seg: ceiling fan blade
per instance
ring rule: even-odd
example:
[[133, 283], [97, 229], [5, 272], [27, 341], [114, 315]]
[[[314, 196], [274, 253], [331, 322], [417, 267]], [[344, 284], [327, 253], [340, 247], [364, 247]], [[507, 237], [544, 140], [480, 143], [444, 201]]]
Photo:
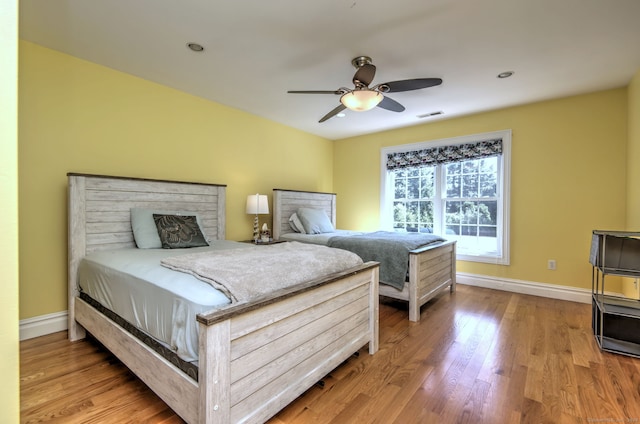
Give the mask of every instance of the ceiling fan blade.
[[376, 67], [371, 64], [365, 64], [360, 66], [354, 75], [353, 80], [354, 85], [358, 86], [361, 85], [368, 86], [373, 81], [376, 71]]
[[405, 107], [396, 101], [386, 96], [383, 99], [383, 100], [376, 106], [390, 111], [397, 112], [403, 112], [405, 109]]
[[319, 123], [322, 123], [336, 115], [342, 111], [347, 107], [342, 104], [341, 104], [332, 110], [319, 120]]
[[442, 79], [438, 78], [420, 78], [416, 79], [412, 79], [395, 81], [379, 84], [378, 86], [381, 92], [387, 93], [391, 93], [409, 91], [421, 89], [439, 85], [442, 84]]
[[332, 94], [339, 95], [344, 93], [340, 90], [304, 90], [300, 91], [287, 91], [287, 93], [296, 94]]

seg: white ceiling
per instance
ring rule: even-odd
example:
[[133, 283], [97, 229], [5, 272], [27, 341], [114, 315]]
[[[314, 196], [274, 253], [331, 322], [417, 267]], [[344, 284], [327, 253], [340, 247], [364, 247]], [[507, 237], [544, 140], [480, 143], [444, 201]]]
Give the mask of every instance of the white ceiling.
[[[640, 67], [640, 0], [232, 0], [20, 0], [20, 35], [22, 39], [257, 115], [322, 137], [337, 139], [558, 97], [626, 86]], [[350, 86], [355, 69], [350, 60], [363, 54], [371, 57], [378, 70], [373, 83], [434, 76], [445, 80], [441, 86], [389, 95], [407, 108], [401, 114], [377, 108], [367, 112], [346, 111], [346, 116], [318, 123], [319, 119], [339, 104], [339, 96], [287, 94], [287, 90], [332, 90]], [[189, 42], [201, 43], [206, 50], [196, 54], [185, 46]], [[442, 110], [442, 116], [420, 119], [416, 116]], [[510, 79], [497, 79], [498, 72], [515, 71]]]

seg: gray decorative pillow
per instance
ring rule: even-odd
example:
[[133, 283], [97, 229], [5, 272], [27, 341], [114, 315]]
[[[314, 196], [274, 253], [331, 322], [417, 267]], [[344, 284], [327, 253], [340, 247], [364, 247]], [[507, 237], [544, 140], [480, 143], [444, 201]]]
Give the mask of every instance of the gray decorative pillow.
[[293, 213], [289, 219], [289, 224], [292, 229], [293, 230], [298, 233], [305, 234], [306, 234], [304, 227], [302, 223], [298, 217], [296, 213]]
[[297, 215], [302, 223], [305, 231], [308, 234], [320, 234], [335, 231], [333, 225], [323, 210], [310, 208], [298, 208]]
[[176, 210], [157, 210], [141, 208], [131, 208], [130, 213], [132, 229], [136, 246], [141, 249], [153, 248], [157, 249], [162, 248], [162, 243], [158, 235], [158, 231], [153, 218], [153, 214], [164, 215], [176, 215], [187, 216], [194, 215], [200, 227], [200, 231], [204, 234], [203, 225], [201, 218], [197, 212], [182, 211]]
[[153, 218], [161, 241], [162, 247], [166, 249], [185, 248], [205, 246], [209, 245], [201, 231], [195, 216], [166, 215], [158, 214], [153, 214]]

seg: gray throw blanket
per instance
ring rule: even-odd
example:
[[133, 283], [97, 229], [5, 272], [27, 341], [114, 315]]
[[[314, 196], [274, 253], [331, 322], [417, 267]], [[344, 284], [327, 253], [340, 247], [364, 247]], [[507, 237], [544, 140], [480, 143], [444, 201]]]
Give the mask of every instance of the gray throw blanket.
[[408, 252], [419, 247], [446, 240], [433, 234], [413, 233], [404, 233], [379, 231], [355, 236], [334, 236], [329, 239], [328, 246], [347, 250], [356, 254], [365, 261], [376, 261], [380, 263], [380, 282], [402, 290], [407, 276], [409, 262], [408, 257]]
[[190, 274], [224, 292], [233, 302], [246, 302], [279, 289], [285, 288], [347, 269], [362, 264], [362, 259], [353, 253], [323, 246], [305, 244], [297, 242], [280, 243], [280, 244], [186, 254], [162, 259], [161, 264], [165, 267]]

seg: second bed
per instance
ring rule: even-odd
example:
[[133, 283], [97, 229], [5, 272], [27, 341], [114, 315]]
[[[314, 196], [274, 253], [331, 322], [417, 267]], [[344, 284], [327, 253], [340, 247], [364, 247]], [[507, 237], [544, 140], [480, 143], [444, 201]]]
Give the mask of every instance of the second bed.
[[[380, 295], [408, 302], [409, 314], [409, 320], [416, 322], [420, 320], [420, 310], [423, 305], [447, 288], [453, 293], [456, 285], [456, 241], [436, 241], [408, 251], [408, 271], [406, 281], [401, 290], [383, 282], [383, 265], [381, 265], [381, 274], [379, 291]], [[318, 234], [301, 234], [296, 232], [291, 228], [290, 219], [300, 208], [310, 208], [325, 212], [334, 229], [336, 226], [336, 193], [330, 193], [273, 189], [273, 237], [277, 240], [294, 240], [309, 243], [328, 244], [331, 239], [336, 237], [359, 233], [341, 230]]]

